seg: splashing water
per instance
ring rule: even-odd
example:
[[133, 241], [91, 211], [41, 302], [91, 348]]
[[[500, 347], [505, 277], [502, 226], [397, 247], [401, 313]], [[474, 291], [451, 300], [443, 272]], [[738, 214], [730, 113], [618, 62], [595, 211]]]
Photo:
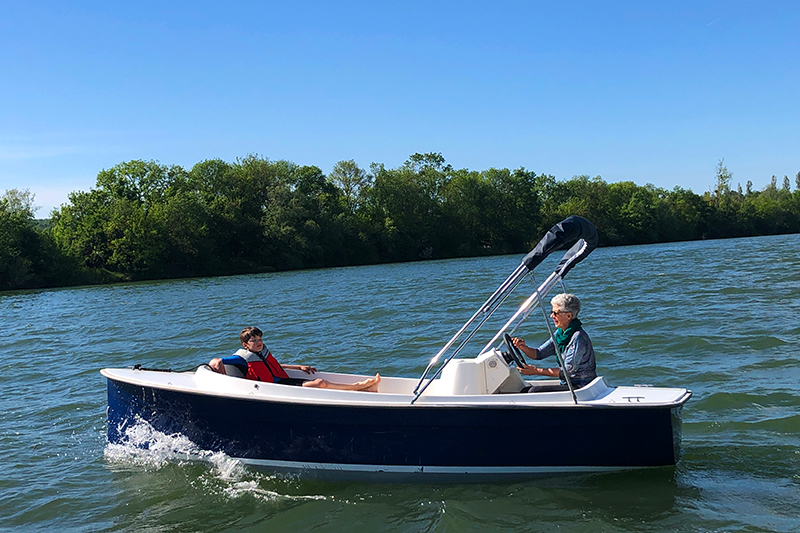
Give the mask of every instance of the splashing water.
[[325, 500], [326, 496], [312, 495], [288, 495], [262, 488], [262, 482], [274, 483], [277, 476], [263, 474], [249, 469], [244, 463], [221, 452], [215, 452], [202, 449], [181, 433], [167, 434], [154, 429], [149, 423], [138, 417], [132, 425], [125, 429], [123, 443], [107, 444], [104, 450], [104, 457], [111, 464], [123, 467], [127, 466], [155, 470], [159, 470], [174, 464], [181, 466], [191, 463], [210, 464], [210, 479], [202, 483], [207, 486], [221, 485], [221, 492], [231, 499], [249, 495], [257, 499], [268, 501], [283, 499], [294, 500]]
[[123, 443], [119, 444], [108, 444], [103, 452], [106, 459], [112, 462], [141, 466], [156, 469], [160, 469], [171, 463], [202, 462], [208, 462], [218, 469], [222, 477], [228, 479], [241, 475], [243, 465], [238, 461], [229, 457], [221, 452], [213, 452], [201, 449], [185, 436], [179, 433], [167, 434], [154, 429], [149, 423], [137, 417], [134, 424], [125, 429]]

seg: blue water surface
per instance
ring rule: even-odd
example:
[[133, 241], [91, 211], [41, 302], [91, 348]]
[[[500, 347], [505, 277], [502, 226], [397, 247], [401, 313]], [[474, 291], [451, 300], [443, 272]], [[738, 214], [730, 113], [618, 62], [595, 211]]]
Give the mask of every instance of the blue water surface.
[[[0, 485], [0, 531], [351, 531], [361, 529], [388, 531], [800, 531], [800, 268], [800, 235], [598, 249], [566, 278], [566, 287], [584, 302], [581, 317], [597, 351], [598, 371], [612, 383], [691, 388], [695, 395], [684, 410], [684, 455], [677, 467], [588, 475], [535, 478], [514, 482], [441, 484], [333, 483], [258, 473], [223, 455], [199, 449], [181, 435], [154, 434], [146, 427], [137, 428], [151, 449], [107, 445], [105, 434], [105, 384], [98, 372], [102, 367], [151, 366], [184, 370], [237, 349], [237, 334], [244, 325], [257, 325], [265, 331], [265, 341], [282, 363], [311, 363], [324, 370], [416, 377], [446, 341], [521, 261], [521, 256], [509, 256], [34, 291], [0, 293], [0, 399], [0, 452], [4, 460]], [[543, 450], [534, 442], [510, 442], [496, 453], [558, 455], [559, 449]], [[532, 316], [518, 333], [536, 341], [547, 335], [542, 320]], [[538, 269], [542, 281], [556, 263], [548, 261]]]

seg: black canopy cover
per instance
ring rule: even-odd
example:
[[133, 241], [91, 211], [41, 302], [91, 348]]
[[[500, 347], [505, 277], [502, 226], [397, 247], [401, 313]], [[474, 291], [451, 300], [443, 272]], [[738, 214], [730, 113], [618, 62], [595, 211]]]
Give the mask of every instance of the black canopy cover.
[[580, 216], [572, 215], [552, 227], [538, 243], [534, 249], [524, 257], [523, 264], [532, 272], [540, 263], [554, 251], [571, 247], [563, 257], [555, 271], [563, 278], [578, 263], [591, 253], [596, 247], [598, 243], [598, 237], [596, 229], [590, 221]]

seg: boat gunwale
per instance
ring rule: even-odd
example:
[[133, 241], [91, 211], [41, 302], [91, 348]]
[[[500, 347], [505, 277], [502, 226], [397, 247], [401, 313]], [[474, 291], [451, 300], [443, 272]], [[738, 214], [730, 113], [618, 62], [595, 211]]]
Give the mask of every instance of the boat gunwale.
[[[618, 409], [630, 408], [639, 409], [657, 409], [681, 407], [691, 398], [692, 393], [689, 389], [652, 387], [609, 387], [601, 376], [597, 386], [605, 386], [609, 392], [603, 396], [580, 400], [580, 391], [577, 391], [580, 401], [575, 405], [568, 392], [512, 393], [477, 395], [429, 395], [412, 404], [413, 394], [369, 392], [370, 398], [384, 401], [363, 401], [362, 391], [349, 391], [306, 388], [301, 396], [269, 393], [283, 389], [268, 390], [281, 385], [264, 382], [252, 382], [258, 392], [239, 390], [215, 390], [203, 387], [195, 381], [195, 387], [118, 375], [114, 371], [146, 372], [156, 374], [163, 372], [123, 368], [103, 368], [100, 372], [106, 379], [140, 387], [203, 396], [208, 396], [258, 402], [328, 406], [341, 406], [371, 408], [463, 408], [468, 409], [485, 408], [532, 409], [542, 408], [551, 409], [601, 408]], [[652, 391], [665, 390], [684, 391], [675, 400], [666, 402], [615, 402], [603, 401], [609, 394], [620, 389], [635, 391]], [[169, 372], [167, 375], [178, 375], [194, 380], [197, 371]], [[346, 398], [353, 393], [360, 393], [355, 399]], [[308, 394], [316, 395], [325, 394], [317, 398], [307, 397]], [[552, 394], [560, 398], [545, 397]], [[266, 386], [267, 392], [260, 389]]]

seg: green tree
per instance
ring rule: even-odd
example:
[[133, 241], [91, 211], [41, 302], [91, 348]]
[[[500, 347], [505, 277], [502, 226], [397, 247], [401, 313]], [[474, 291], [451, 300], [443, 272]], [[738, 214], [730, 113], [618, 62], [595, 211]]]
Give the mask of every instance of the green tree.
[[71, 284], [76, 280], [74, 262], [60, 253], [49, 232], [40, 228], [33, 219], [36, 209], [34, 202], [35, 196], [28, 190], [9, 189], [0, 198], [0, 290], [48, 287]]
[[33, 217], [33, 196], [29, 190], [21, 191], [14, 189], [6, 190], [0, 200], [0, 289], [4, 290], [24, 287], [32, 281], [35, 275], [34, 268], [34, 260], [31, 256], [36, 252], [36, 245], [32, 245], [37, 236], [34, 228], [31, 222]]
[[199, 208], [205, 227], [200, 236], [205, 244], [206, 256], [204, 268], [212, 272], [232, 274], [255, 272], [275, 269], [279, 262], [264, 235], [264, 213], [277, 194], [276, 189], [289, 187], [290, 163], [279, 161], [275, 162], [252, 154], [230, 163], [217, 159], [200, 162], [190, 170], [188, 180], [189, 190], [195, 191], [199, 199]]
[[669, 211], [674, 219], [666, 238], [671, 241], [690, 240], [706, 237], [708, 233], [709, 221], [711, 206], [700, 196], [689, 190], [680, 187], [676, 187], [666, 195], [665, 200], [669, 207]]
[[494, 221], [489, 250], [493, 253], [527, 252], [537, 242], [543, 231], [543, 219], [542, 215], [543, 195], [547, 194], [545, 190], [551, 176], [539, 175], [522, 167], [511, 171], [504, 169], [489, 169], [483, 173], [497, 196], [496, 214], [491, 215]]
[[3, 202], [4, 208], [7, 212], [16, 214], [25, 218], [32, 219], [39, 208], [35, 204], [35, 195], [28, 189], [23, 190], [15, 189], [9, 189], [5, 191], [0, 199]]
[[363, 201], [365, 192], [371, 185], [372, 176], [358, 166], [354, 160], [337, 161], [328, 177], [331, 182], [340, 189], [347, 209], [350, 213], [354, 213], [361, 205]]
[[591, 178], [585, 175], [581, 175], [562, 182], [558, 192], [552, 200], [557, 207], [556, 216], [551, 218], [550, 223], [555, 223], [570, 215], [579, 215], [591, 220], [595, 225], [606, 244], [616, 244], [624, 240], [626, 231], [612, 219], [611, 213], [616, 215], [629, 200], [635, 186], [632, 182], [627, 182], [611, 189], [601, 177]]
[[375, 179], [369, 204], [369, 214], [377, 230], [379, 255], [384, 261], [402, 261], [442, 257], [443, 244], [448, 237], [440, 230], [445, 227], [443, 216], [444, 191], [453, 171], [451, 165], [447, 165], [439, 153], [417, 154], [412, 155], [399, 169], [387, 169], [381, 165], [373, 165], [372, 170]]
[[722, 202], [722, 199], [730, 194], [730, 185], [733, 175], [724, 164], [724, 159], [722, 159], [717, 163], [716, 174], [716, 186], [714, 192], [714, 196], [715, 204], [718, 205]]
[[571, 214], [583, 215], [595, 223], [603, 245], [629, 244], [793, 232], [800, 232], [800, 171], [796, 178], [797, 190], [791, 193], [787, 175], [779, 189], [776, 176], [759, 192], [748, 179], [745, 193], [731, 190], [732, 174], [720, 159], [716, 171], [716, 187], [702, 196], [678, 187], [671, 191], [626, 181], [607, 184], [601, 177], [577, 176], [565, 181], [523, 169], [454, 170], [439, 152], [414, 153], [399, 168], [387, 169], [383, 164], [373, 163], [368, 174], [351, 160], [338, 162], [327, 178], [317, 166], [307, 166], [250, 155], [230, 163], [217, 159], [199, 162], [189, 171], [151, 161], [129, 161], [99, 172], [95, 189], [71, 193], [69, 203], [54, 212], [49, 226], [33, 220], [33, 195], [28, 191], [10, 190], [0, 197], [0, 289], [50, 286], [105, 280], [225, 274], [527, 251], [550, 226]]
[[170, 270], [171, 243], [166, 228], [171, 226], [165, 216], [170, 212], [163, 207], [174, 196], [185, 188], [186, 174], [179, 166], [168, 167], [157, 163], [136, 160], [117, 165], [98, 174], [96, 188], [88, 192], [79, 192], [70, 194], [70, 203], [53, 214], [53, 235], [62, 248], [81, 260], [84, 267], [104, 269], [121, 274], [132, 279], [142, 279], [166, 276]]
[[276, 188], [265, 213], [263, 228], [266, 236], [271, 242], [275, 257], [279, 259], [278, 269], [349, 265], [353, 250], [349, 247], [351, 234], [343, 224], [343, 208], [340, 190], [330, 182], [318, 167], [290, 165], [285, 186]]
[[447, 256], [470, 255], [479, 255], [492, 250], [497, 243], [497, 232], [502, 216], [502, 202], [499, 192], [486, 174], [464, 169], [455, 172], [442, 193], [443, 197], [442, 211], [443, 219], [439, 229], [450, 237], [443, 243], [443, 254]]

